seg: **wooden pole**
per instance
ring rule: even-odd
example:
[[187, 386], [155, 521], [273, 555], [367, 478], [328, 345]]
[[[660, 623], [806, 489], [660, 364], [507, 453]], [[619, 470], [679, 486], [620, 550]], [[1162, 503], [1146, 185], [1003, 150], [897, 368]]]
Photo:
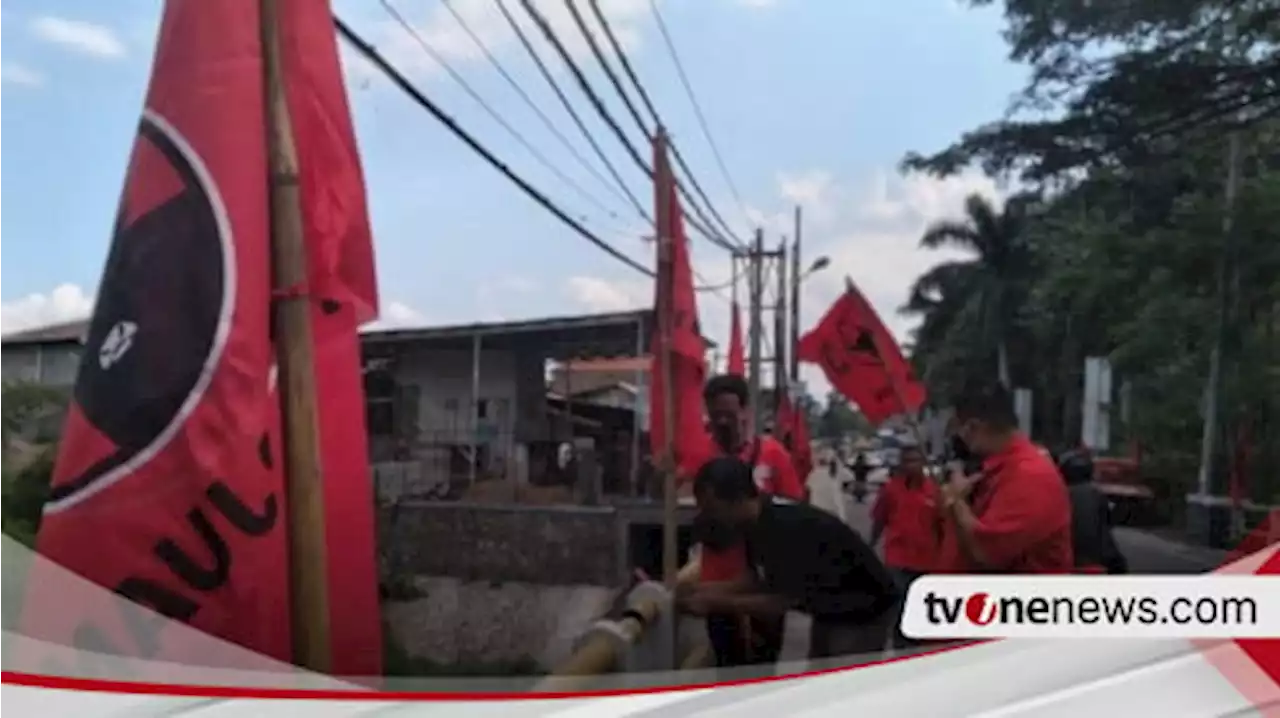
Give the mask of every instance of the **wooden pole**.
[[800, 332], [800, 287], [802, 279], [801, 252], [801, 209], [799, 205], [795, 209], [795, 217], [794, 240], [792, 254], [792, 275], [791, 279], [790, 328], [790, 379], [793, 384], [798, 384], [799, 378], [799, 366], [798, 351]]
[[314, 672], [329, 673], [331, 666], [326, 566], [326, 542], [323, 486], [319, 452], [316, 384], [310, 316], [311, 298], [302, 290], [307, 279], [307, 256], [302, 217], [298, 165], [284, 83], [279, 32], [281, 25], [278, 0], [260, 0], [260, 25], [263, 58], [269, 180], [270, 232], [274, 286], [279, 293], [275, 303], [276, 341], [284, 446], [293, 659], [295, 663]]
[[761, 433], [764, 416], [761, 405], [762, 341], [763, 337], [762, 314], [764, 240], [762, 229], [758, 228], [750, 255], [749, 268], [750, 317], [749, 322], [749, 348], [748, 367], [750, 375], [749, 380], [749, 392], [752, 417], [751, 435], [757, 436]]
[[[780, 438], [783, 430], [780, 425], [781, 411], [784, 402], [790, 401], [787, 358], [789, 353], [787, 346], [786, 320], [788, 287], [787, 282], [787, 244], [785, 236], [779, 246], [777, 257], [777, 303], [775, 307], [774, 348], [774, 417], [775, 435]], [[807, 477], [801, 477], [802, 481]]]
[[667, 154], [667, 137], [665, 128], [659, 127], [655, 140], [656, 171], [655, 178], [656, 223], [659, 244], [658, 289], [658, 319], [661, 339], [659, 366], [663, 382], [662, 407], [664, 422], [663, 470], [664, 476], [663, 579], [670, 586], [674, 586], [679, 566], [678, 552], [678, 510], [674, 438], [675, 416], [672, 357], [673, 325], [674, 312], [671, 303], [673, 298], [672, 213], [670, 185], [673, 180]]

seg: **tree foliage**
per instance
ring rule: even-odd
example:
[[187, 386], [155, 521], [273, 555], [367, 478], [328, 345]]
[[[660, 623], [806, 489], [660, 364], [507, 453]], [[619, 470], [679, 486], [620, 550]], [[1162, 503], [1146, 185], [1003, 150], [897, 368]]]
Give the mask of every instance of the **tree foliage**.
[[[934, 396], [946, 396], [968, 380], [999, 375], [998, 346], [1006, 344], [1012, 385], [1034, 389], [1035, 433], [1050, 445], [1078, 443], [1084, 357], [1110, 357], [1118, 384], [1126, 385], [1127, 421], [1113, 411], [1113, 436], [1142, 445], [1144, 463], [1170, 497], [1181, 498], [1199, 468], [1206, 377], [1214, 346], [1221, 346], [1223, 377], [1215, 491], [1226, 491], [1227, 473], [1242, 472], [1255, 501], [1280, 501], [1280, 107], [1280, 4], [1273, 0], [1136, 0], [1110, 3], [1085, 0], [1004, 0], [1010, 56], [1031, 66], [1032, 79], [1004, 118], [965, 134], [955, 145], [929, 157], [911, 155], [903, 163], [911, 169], [947, 174], [976, 161], [992, 173], [1016, 174], [1036, 192], [1017, 196], [1002, 209], [984, 199], [971, 199], [963, 217], [943, 218], [920, 240], [926, 248], [948, 241], [969, 247], [972, 260], [940, 263], [918, 278], [903, 311], [920, 317], [912, 358]], [[1230, 199], [1226, 179], [1233, 165], [1238, 181]], [[1234, 134], [1240, 152], [1230, 161], [1230, 135]]]

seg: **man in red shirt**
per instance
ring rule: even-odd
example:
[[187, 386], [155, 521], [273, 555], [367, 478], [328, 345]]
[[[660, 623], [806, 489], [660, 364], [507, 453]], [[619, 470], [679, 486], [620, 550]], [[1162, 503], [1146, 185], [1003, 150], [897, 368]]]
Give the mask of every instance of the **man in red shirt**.
[[975, 455], [982, 458], [982, 471], [969, 476], [957, 471], [940, 491], [941, 543], [936, 571], [943, 573], [976, 573], [1043, 574], [1070, 573], [1073, 567], [1070, 505], [1067, 490], [1052, 460], [1019, 431], [1010, 392], [1002, 386], [994, 385], [968, 390], [955, 405], [956, 437]]
[[[752, 466], [756, 486], [762, 494], [797, 500], [803, 500], [804, 490], [788, 452], [775, 438], [765, 435], [749, 439], [749, 389], [745, 379], [736, 375], [720, 375], [708, 380], [703, 393], [715, 454], [690, 458], [681, 465], [680, 475], [690, 481], [704, 464], [720, 456], [736, 456]], [[720, 667], [775, 662], [780, 654], [784, 627], [781, 621], [751, 620], [735, 615], [712, 615], [707, 618], [708, 635]], [[702, 583], [735, 582], [748, 580], [746, 553], [742, 538], [727, 527], [701, 522], [695, 526], [695, 539], [700, 543], [700, 579]]]
[[[885, 541], [883, 555], [886, 566], [894, 576], [904, 600], [909, 585], [917, 578], [933, 568], [937, 559], [938, 542], [937, 517], [938, 488], [925, 472], [925, 461], [923, 453], [918, 446], [905, 446], [901, 448], [898, 470], [880, 490], [872, 509], [872, 527], [870, 542], [873, 548], [883, 534]], [[895, 647], [905, 647], [914, 643], [901, 633], [900, 626], [895, 629], [893, 640]]]

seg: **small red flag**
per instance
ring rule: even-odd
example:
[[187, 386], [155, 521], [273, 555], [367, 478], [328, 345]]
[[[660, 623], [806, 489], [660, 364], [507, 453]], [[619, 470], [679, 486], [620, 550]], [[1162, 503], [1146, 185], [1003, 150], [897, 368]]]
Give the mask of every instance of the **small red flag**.
[[806, 415], [802, 408], [798, 399], [785, 398], [780, 405], [778, 418], [779, 434], [787, 440], [793, 465], [802, 482], [806, 481], [813, 468], [812, 450]]
[[740, 307], [735, 300], [731, 305], [731, 315], [730, 338], [727, 362], [727, 373], [742, 376], [746, 375], [745, 353], [740, 318]]
[[[653, 360], [650, 385], [650, 439], [654, 457], [661, 457], [665, 450], [668, 431], [673, 438], [676, 465], [691, 456], [699, 456], [708, 452], [710, 443], [703, 420], [702, 390], [706, 377], [705, 344], [699, 326], [693, 277], [682, 213], [663, 138], [659, 136], [654, 142], [655, 199], [664, 197], [669, 207], [670, 226], [658, 228], [670, 241], [671, 264], [669, 277], [663, 277], [661, 261], [659, 275], [655, 285], [655, 315], [657, 323], [651, 344]], [[662, 355], [670, 350], [674, 426], [667, 427], [664, 407], [665, 380], [662, 369]], [[671, 330], [670, 347], [666, 346], [662, 326], [669, 326]]]
[[870, 422], [877, 424], [894, 415], [917, 412], [926, 401], [925, 388], [916, 378], [902, 351], [873, 308], [857, 288], [850, 282], [847, 290], [830, 308], [817, 326], [801, 339], [797, 354], [802, 361], [819, 365], [834, 388], [857, 405]]
[[[37, 546], [51, 560], [146, 608], [267, 656], [291, 660], [288, 571], [279, 398], [274, 389], [270, 220], [259, 3], [170, 0], [165, 4], [149, 87], [66, 425]], [[364, 191], [327, 0], [280, 0], [281, 58], [298, 160], [309, 268], [308, 286], [288, 288], [314, 299], [312, 318], [327, 520], [333, 671], [345, 675], [377, 675], [382, 669], [371, 480], [367, 464], [357, 325], [376, 311], [377, 300]], [[34, 576], [23, 616], [24, 630], [35, 637], [99, 653], [198, 665], [203, 657], [154, 623], [132, 620], [91, 597], [45, 596]]]

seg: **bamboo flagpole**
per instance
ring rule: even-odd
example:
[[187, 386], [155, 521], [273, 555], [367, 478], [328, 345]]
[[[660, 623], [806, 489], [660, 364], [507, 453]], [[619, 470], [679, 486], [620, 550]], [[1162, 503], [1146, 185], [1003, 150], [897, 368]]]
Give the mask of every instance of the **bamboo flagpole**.
[[675, 452], [675, 414], [672, 352], [674, 307], [672, 306], [674, 281], [672, 244], [674, 240], [671, 232], [673, 209], [669, 184], [672, 180], [667, 153], [667, 137], [665, 128], [659, 127], [655, 136], [655, 172], [656, 206], [655, 216], [659, 246], [658, 287], [659, 312], [657, 318], [661, 340], [659, 366], [663, 382], [662, 405], [664, 432], [662, 452], [664, 485], [663, 498], [663, 579], [670, 587], [675, 585], [679, 568], [678, 555], [678, 509]]
[[269, 181], [270, 236], [275, 294], [275, 337], [281, 407], [286, 495], [293, 661], [299, 666], [321, 673], [329, 673], [331, 665], [326, 567], [326, 545], [323, 486], [319, 454], [316, 384], [310, 316], [311, 301], [304, 289], [308, 274], [297, 157], [287, 101], [280, 38], [280, 0], [259, 0]]

